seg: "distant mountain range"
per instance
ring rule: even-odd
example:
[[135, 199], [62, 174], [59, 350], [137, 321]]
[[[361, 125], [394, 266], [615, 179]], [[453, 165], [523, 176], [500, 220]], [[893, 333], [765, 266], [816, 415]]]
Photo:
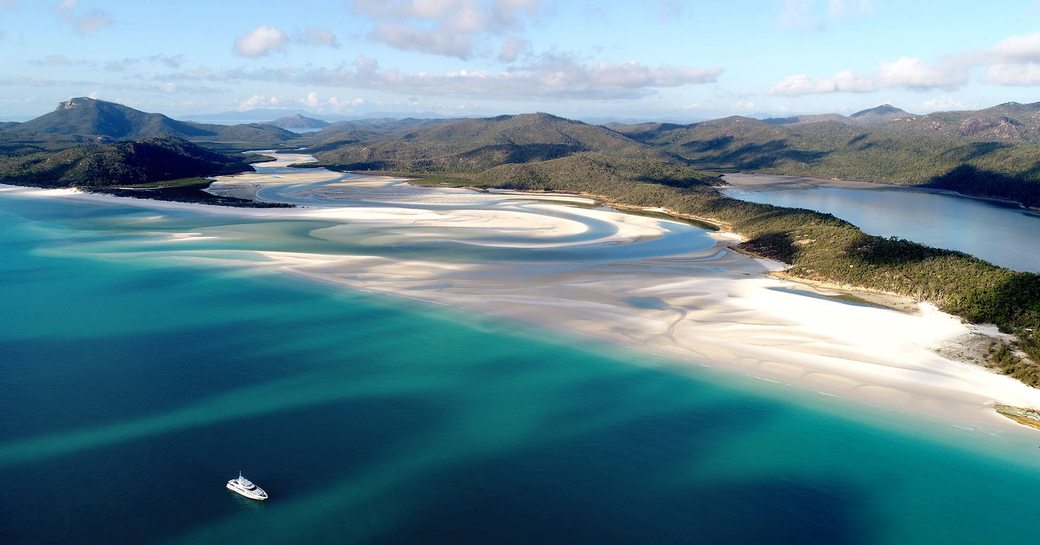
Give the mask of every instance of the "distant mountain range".
[[906, 118], [913, 115], [901, 109], [887, 104], [857, 112], [848, 116], [837, 114], [804, 115], [780, 118], [769, 118], [761, 120], [766, 124], [775, 125], [784, 125], [805, 124], [825, 122], [839, 122], [857, 126], [868, 127], [881, 125], [894, 120]]
[[500, 116], [491, 118], [438, 121], [408, 120], [401, 122], [386, 122], [377, 127], [346, 123], [334, 125], [316, 134], [313, 149], [321, 161], [367, 170], [405, 170], [437, 168], [453, 172], [476, 172], [503, 164], [551, 160], [579, 153], [593, 152], [620, 157], [671, 161], [670, 154], [626, 137], [610, 129], [543, 113]]
[[738, 116], [685, 125], [661, 123], [591, 125], [546, 114], [527, 114], [479, 119], [339, 122], [303, 139], [322, 162], [344, 169], [475, 173], [500, 165], [547, 161], [582, 153], [679, 163], [704, 170], [758, 172], [927, 186], [958, 191], [966, 194], [1013, 200], [1040, 208], [1040, 104], [1010, 103], [983, 110], [915, 115], [887, 104], [845, 116], [836, 114], [762, 120]]
[[827, 116], [797, 120], [760, 120], [737, 116], [686, 125], [666, 124], [612, 125], [613, 129], [633, 139], [667, 151], [697, 167], [710, 170], [756, 172], [928, 186], [959, 191], [966, 194], [1014, 200], [1033, 207], [1040, 207], [1040, 103], [1026, 104], [1009, 103], [982, 110], [914, 115], [887, 105], [848, 116]]
[[[662, 207], [684, 216], [720, 222], [745, 236], [741, 250], [793, 264], [787, 275], [908, 295], [933, 301], [944, 310], [978, 323], [993, 323], [1020, 334], [1018, 345], [1035, 359], [1040, 357], [1040, 294], [1038, 276], [1001, 269], [960, 253], [929, 248], [906, 241], [868, 236], [850, 224], [826, 214], [739, 201], [717, 192], [718, 172], [737, 170], [897, 183], [957, 190], [970, 195], [1006, 198], [1040, 208], [1040, 104], [1005, 104], [984, 110], [914, 115], [886, 104], [848, 116], [830, 115], [761, 120], [737, 116], [691, 124], [658, 123], [594, 125], [543, 113], [500, 116], [480, 119], [377, 119], [342, 121], [302, 135], [265, 123], [215, 125], [181, 121], [111, 103], [81, 98], [61, 103], [54, 111], [28, 122], [0, 127], [0, 181], [33, 185], [99, 187], [107, 191], [147, 182], [248, 170], [247, 157], [206, 149], [256, 149], [260, 146], [304, 148], [324, 165], [337, 170], [376, 170], [418, 177], [415, 183], [583, 193], [603, 197], [610, 203], [631, 207]], [[1003, 371], [1031, 384], [1040, 385], [1038, 367], [999, 363]], [[310, 124], [318, 120], [293, 114], [282, 125]], [[194, 191], [206, 182], [187, 181]]]
[[832, 114], [759, 120], [737, 116], [684, 125], [660, 123], [594, 125], [542, 113], [499, 116], [480, 119], [371, 119], [331, 122], [296, 113], [265, 123], [219, 125], [175, 120], [159, 113], [147, 113], [114, 103], [86, 98], [76, 98], [60, 103], [53, 111], [27, 122], [0, 124], [0, 153], [21, 155], [91, 142], [109, 142], [167, 136], [214, 145], [224, 150], [255, 149], [260, 146], [305, 145], [323, 162], [343, 169], [414, 171], [437, 170], [446, 173], [475, 173], [506, 164], [532, 163], [591, 153], [607, 157], [656, 161], [714, 171], [745, 171], [918, 185], [952, 189], [972, 195], [1010, 199], [1036, 207], [1040, 201], [1040, 104], [1009, 103], [981, 110], [916, 115], [886, 104], [847, 116]]

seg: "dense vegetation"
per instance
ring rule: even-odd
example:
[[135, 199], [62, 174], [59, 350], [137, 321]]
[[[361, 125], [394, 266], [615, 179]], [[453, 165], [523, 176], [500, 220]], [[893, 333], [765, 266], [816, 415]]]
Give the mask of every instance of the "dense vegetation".
[[331, 124], [322, 120], [308, 117], [298, 114], [292, 116], [284, 117], [269, 122], [268, 124], [277, 127], [290, 130], [299, 129], [321, 129], [329, 126]]
[[[187, 178], [235, 173], [251, 169], [249, 163], [263, 159], [258, 156], [241, 154], [240, 150], [279, 144], [296, 137], [295, 133], [265, 124], [207, 125], [177, 121], [161, 114], [143, 112], [118, 104], [86, 98], [74, 98], [59, 104], [53, 111], [26, 122], [0, 125], [0, 182], [45, 187], [77, 187], [139, 195], [146, 191], [150, 198], [214, 202], [216, 198], [201, 191], [202, 179], [187, 184], [182, 180]], [[175, 180], [165, 187], [152, 187], [145, 189], [141, 185]], [[206, 148], [186, 140], [206, 143]]]
[[915, 117], [895, 108], [847, 117], [830, 115], [762, 121], [738, 116], [688, 125], [650, 124], [613, 127], [621, 132], [641, 142], [661, 148], [687, 160], [691, 165], [712, 170], [755, 172], [867, 181], [941, 188], [972, 195], [1012, 200], [1034, 207], [1040, 207], [1040, 111], [1039, 105], [1005, 105], [978, 112], [941, 113]]
[[16, 151], [0, 157], [0, 182], [19, 185], [30, 185], [42, 187], [97, 187], [113, 185], [132, 185], [167, 180], [234, 173], [252, 169], [244, 157], [225, 155], [176, 138], [160, 137], [133, 142], [77, 144], [57, 150], [46, 147], [57, 145], [50, 141], [44, 144], [22, 144]]
[[527, 114], [523, 115], [412, 125], [388, 130], [353, 131], [344, 136], [335, 134], [311, 147], [321, 162], [355, 170], [421, 170], [427, 172], [477, 172], [502, 164], [549, 160], [583, 152], [597, 152], [625, 158], [655, 158], [662, 161], [670, 160], [669, 154], [632, 140], [611, 130], [546, 114]]
[[[886, 106], [849, 117], [831, 115], [763, 121], [737, 117], [690, 125], [651, 124], [605, 128], [544, 114], [457, 120], [372, 120], [338, 123], [303, 137], [266, 124], [212, 126], [181, 122], [90, 99], [75, 99], [34, 121], [0, 127], [0, 181], [29, 185], [98, 187], [131, 186], [157, 181], [236, 172], [250, 168], [239, 150], [288, 142], [308, 144], [323, 165], [342, 170], [375, 170], [420, 176], [433, 183], [529, 190], [577, 192], [600, 196], [610, 202], [639, 207], [663, 207], [683, 216], [712, 220], [747, 237], [740, 249], [791, 264], [791, 276], [901, 294], [935, 302], [940, 308], [974, 322], [990, 322], [1019, 335], [1014, 350], [1040, 361], [1040, 275], [1008, 271], [960, 253], [930, 248], [911, 242], [866, 235], [850, 224], [826, 214], [743, 202], [725, 197], [714, 188], [721, 180], [703, 169], [731, 169], [931, 185], [978, 195], [997, 196], [1036, 204], [1040, 172], [1040, 109], [1035, 105], [1005, 105], [990, 112], [913, 116]], [[1002, 370], [1034, 385], [1040, 373], [1033, 362], [1003, 350], [992, 358]], [[167, 186], [154, 196], [191, 200], [205, 180], [191, 180]], [[217, 152], [169, 135], [219, 143]], [[138, 141], [112, 142], [119, 134], [134, 136]]]
[[82, 97], [61, 102], [53, 111], [23, 123], [0, 127], [0, 140], [46, 139], [79, 136], [87, 136], [104, 140], [138, 139], [161, 136], [169, 136], [196, 141], [208, 141], [262, 143], [282, 142], [295, 138], [296, 134], [281, 128], [264, 124], [248, 124], [227, 126], [194, 123], [174, 120], [162, 114], [142, 112], [119, 104]]
[[[611, 142], [617, 132], [568, 141], [569, 149], [549, 147], [563, 145], [562, 138], [544, 130], [545, 143], [530, 139], [510, 144], [501, 143], [507, 137], [496, 132], [495, 119], [483, 121], [480, 140], [470, 142], [472, 123], [463, 128], [449, 127], [430, 132], [439, 140], [429, 143], [417, 135], [398, 141], [382, 136], [374, 142], [364, 140], [327, 151], [317, 150], [319, 159], [334, 168], [379, 170], [422, 177], [430, 183], [522, 190], [575, 192], [600, 196], [609, 202], [641, 207], [663, 207], [679, 215], [715, 221], [747, 237], [738, 248], [753, 254], [773, 258], [792, 265], [788, 273], [801, 278], [900, 294], [934, 302], [942, 309], [974, 322], [994, 323], [1021, 336], [1020, 347], [1034, 358], [1040, 355], [1040, 339], [1028, 329], [1040, 330], [1040, 276], [1001, 268], [961, 253], [931, 248], [913, 242], [867, 235], [851, 224], [827, 214], [745, 202], [723, 196], [715, 187], [720, 181], [680, 160], [629, 144], [621, 147], [626, 154], [611, 153], [615, 148], [602, 149], [603, 142]], [[1032, 361], [1005, 359], [1004, 371], [1037, 386], [1040, 373]], [[502, 146], [496, 162], [485, 155], [482, 161], [460, 160], [490, 145]], [[380, 160], [371, 162], [353, 161], [371, 151], [376, 142]], [[518, 121], [511, 119], [500, 126], [508, 135]], [[555, 119], [527, 119], [519, 120], [528, 123], [555, 123]], [[558, 155], [530, 152], [536, 145], [538, 150], [555, 149]], [[587, 126], [579, 133], [584, 135], [596, 128]], [[784, 157], [774, 148], [768, 155]]]

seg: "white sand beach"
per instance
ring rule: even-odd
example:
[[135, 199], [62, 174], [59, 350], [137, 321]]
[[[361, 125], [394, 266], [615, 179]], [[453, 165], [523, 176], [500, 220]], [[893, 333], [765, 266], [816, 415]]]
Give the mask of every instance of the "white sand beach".
[[[383, 190], [401, 186], [400, 178], [343, 176], [318, 168], [271, 174], [260, 164], [260, 172], [219, 178], [214, 191], [249, 193], [263, 187], [287, 187], [305, 203], [319, 194], [329, 205], [281, 209], [244, 209], [126, 199], [64, 191], [4, 187], [0, 190], [49, 197], [114, 202], [158, 210], [180, 209], [254, 220], [318, 219], [333, 225], [310, 232], [315, 239], [353, 241], [364, 228], [369, 245], [364, 252], [322, 253], [240, 250], [191, 254], [191, 239], [221, 235], [205, 230], [182, 235], [185, 257], [274, 268], [335, 285], [438, 303], [608, 341], [685, 363], [693, 372], [704, 365], [811, 392], [919, 415], [986, 433], [1035, 433], [994, 413], [994, 403], [1040, 408], [1040, 391], [978, 366], [942, 356], [937, 350], [972, 332], [973, 327], [924, 303], [911, 313], [840, 300], [838, 292], [768, 277], [767, 273], [783, 268], [779, 263], [753, 259], [726, 248], [737, 239], [732, 234], [694, 235], [691, 227], [664, 219], [631, 215], [603, 208], [576, 208], [522, 194], [411, 187], [396, 196]], [[496, 250], [507, 258], [468, 258], [466, 252], [399, 256], [384, 249], [429, 243]], [[683, 236], [707, 242], [675, 250]], [[280, 165], [303, 159], [299, 156], [282, 155]], [[565, 201], [583, 198], [552, 195]]]

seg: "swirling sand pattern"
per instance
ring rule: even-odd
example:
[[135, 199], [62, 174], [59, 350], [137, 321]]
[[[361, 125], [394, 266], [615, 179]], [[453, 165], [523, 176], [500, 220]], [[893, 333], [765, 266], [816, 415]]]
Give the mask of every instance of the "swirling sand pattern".
[[[298, 204], [294, 209], [234, 209], [138, 201], [131, 204], [151, 210], [128, 219], [109, 214], [97, 220], [97, 229], [118, 230], [134, 224], [134, 257], [186, 260], [211, 264], [276, 268], [327, 283], [437, 303], [566, 330], [702, 365], [732, 369], [766, 381], [887, 407], [893, 407], [983, 430], [1013, 431], [991, 408], [994, 402], [1040, 407], [1040, 393], [1009, 378], [937, 355], [934, 349], [970, 332], [968, 326], [926, 304], [913, 314], [839, 301], [832, 292], [776, 280], [765, 275], [780, 264], [755, 260], [726, 249], [734, 235], [711, 233], [684, 223], [621, 213], [577, 196], [498, 193], [411, 186], [401, 179], [336, 173], [320, 168], [292, 168], [287, 165], [311, 159], [307, 155], [278, 153], [278, 161], [256, 165], [258, 172], [219, 178], [212, 188], [215, 193]], [[84, 240], [61, 250], [127, 259], [125, 243], [118, 252], [84, 233]], [[127, 204], [125, 200], [65, 193], [61, 196]]]

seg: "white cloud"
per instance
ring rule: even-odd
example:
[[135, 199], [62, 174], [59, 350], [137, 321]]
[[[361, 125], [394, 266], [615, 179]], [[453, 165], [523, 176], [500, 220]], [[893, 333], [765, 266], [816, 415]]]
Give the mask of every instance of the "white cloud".
[[472, 37], [465, 33], [459, 33], [437, 29], [430, 29], [400, 24], [387, 23], [379, 25], [368, 37], [401, 50], [421, 52], [467, 59], [472, 55], [474, 46]]
[[270, 95], [272, 96], [255, 94], [245, 99], [236, 102], [239, 111], [269, 108], [286, 108], [299, 107], [318, 112], [341, 112], [362, 106], [367, 102], [363, 98], [343, 99], [333, 96], [326, 99], [321, 99], [317, 92], [311, 91], [303, 98], [296, 98]]
[[325, 102], [333, 111], [340, 112], [364, 105], [367, 102], [362, 98], [358, 97], [358, 98], [342, 100], [336, 97], [331, 97]]
[[135, 68], [151, 66], [170, 68], [180, 68], [185, 58], [181, 55], [170, 55], [158, 54], [140, 57], [126, 57], [122, 59], [103, 61], [72, 58], [59, 54], [51, 54], [42, 58], [28, 61], [30, 64], [49, 67], [60, 66], [72, 66], [89, 68], [95, 70], [103, 70], [111, 72], [120, 72]]
[[829, 24], [848, 20], [872, 14], [874, 9], [872, 0], [782, 0], [779, 15], [779, 21], [782, 26], [794, 29], [817, 31], [824, 30]]
[[239, 101], [238, 106], [239, 111], [246, 111], [263, 107], [278, 107], [282, 102], [280, 98], [275, 96], [266, 96], [255, 94], [246, 99]]
[[937, 111], [953, 111], [970, 109], [972, 105], [967, 102], [947, 96], [941, 96], [941, 97], [922, 102], [922, 106], [928, 111], [932, 112]]
[[942, 67], [928, 64], [918, 58], [902, 57], [893, 62], [880, 62], [876, 76], [880, 87], [903, 87], [911, 89], [932, 89], [937, 88], [950, 89], [959, 87], [967, 82], [967, 74], [957, 66], [948, 66]]
[[147, 65], [161, 66], [175, 69], [180, 67], [184, 62], [184, 55], [174, 55], [156, 54], [151, 56], [141, 57], [129, 57], [104, 63], [104, 69], [108, 71], [124, 71], [136, 67]]
[[903, 57], [893, 62], [880, 62], [875, 72], [869, 75], [858, 75], [850, 70], [843, 71], [830, 78], [816, 80], [805, 74], [792, 75], [783, 79], [768, 92], [773, 95], [796, 96], [812, 94], [839, 93], [866, 93], [888, 88], [903, 88], [915, 90], [940, 89], [955, 89], [967, 82], [967, 73], [963, 67], [954, 64], [939, 66], [926, 63], [920, 59], [907, 57]]
[[990, 66], [986, 71], [985, 80], [989, 83], [1005, 86], [1029, 86], [1040, 85], [1040, 63], [1027, 63], [1023, 64], [995, 64]]
[[407, 74], [393, 68], [383, 69], [372, 59], [360, 57], [353, 63], [330, 69], [321, 67], [287, 67], [278, 69], [196, 70], [167, 75], [171, 81], [190, 79], [220, 82], [243, 81], [264, 81], [313, 86], [362, 88], [421, 95], [453, 95], [510, 98], [549, 97], [595, 99], [632, 99], [654, 94], [655, 88], [672, 87], [713, 82], [721, 72], [719, 68], [671, 67], [650, 67], [637, 62], [586, 64], [566, 56], [543, 55], [531, 63], [505, 71], [459, 71], [441, 74], [418, 73]]
[[113, 20], [108, 17], [105, 13], [99, 10], [91, 10], [90, 12], [75, 18], [75, 25], [78, 31], [83, 32], [93, 32], [113, 24]]
[[90, 10], [84, 13], [79, 13], [79, 8], [77, 0], [62, 0], [56, 6], [54, 10], [60, 20], [73, 25], [78, 32], [85, 33], [94, 32], [111, 25], [115, 22], [104, 11], [96, 9]]
[[976, 64], [988, 64], [985, 76], [985, 81], [992, 84], [1008, 86], [1027, 86], [1040, 85], [1040, 33], [1010, 36], [991, 47], [971, 56]]
[[734, 108], [738, 110], [750, 112], [756, 110], [756, 103], [752, 101], [748, 100], [739, 100], [734, 103]]
[[288, 40], [286, 34], [279, 29], [268, 26], [260, 26], [235, 40], [234, 49], [239, 55], [247, 57], [259, 57], [284, 48]]
[[309, 27], [300, 34], [296, 41], [307, 45], [332, 47], [337, 49], [340, 45], [335, 34], [327, 29], [316, 27]]
[[929, 63], [915, 57], [902, 57], [892, 62], [880, 62], [873, 73], [858, 75], [851, 71], [844, 71], [831, 78], [814, 79], [805, 74], [796, 74], [783, 79], [770, 90], [770, 94], [792, 96], [812, 94], [847, 92], [869, 92], [889, 88], [901, 88], [915, 90], [941, 89], [952, 90], [967, 84], [977, 69], [985, 69], [983, 79], [986, 83], [1005, 86], [1040, 86], [1040, 33], [1009, 36], [988, 48], [956, 52], [940, 57], [939, 62]]
[[789, 76], [785, 78], [770, 90], [770, 94], [776, 95], [797, 96], [801, 95], [843, 92], [851, 92], [858, 93], [875, 91], [878, 85], [870, 79], [855, 75], [851, 70], [841, 71], [830, 79], [814, 80], [810, 76], [802, 74]]
[[525, 19], [535, 14], [539, 7], [539, 0], [493, 0], [489, 2], [477, 0], [355, 0], [354, 9], [376, 22], [375, 28], [367, 35], [371, 39], [398, 49], [468, 59], [476, 53], [476, 43], [487, 44], [498, 41], [504, 33], [518, 30], [523, 27]]
[[516, 61], [524, 54], [528, 53], [530, 49], [530, 42], [523, 39], [511, 36], [503, 40], [502, 47], [498, 57], [499, 60], [506, 63], [511, 63]]
[[1018, 62], [1027, 63], [1040, 62], [1040, 33], [1012, 36], [1000, 42], [988, 50], [989, 53], [1006, 63], [1013, 63]]
[[70, 60], [65, 55], [55, 54], [44, 56], [42, 60], [30, 61], [31, 63], [44, 66], [57, 66], [70, 64]]

